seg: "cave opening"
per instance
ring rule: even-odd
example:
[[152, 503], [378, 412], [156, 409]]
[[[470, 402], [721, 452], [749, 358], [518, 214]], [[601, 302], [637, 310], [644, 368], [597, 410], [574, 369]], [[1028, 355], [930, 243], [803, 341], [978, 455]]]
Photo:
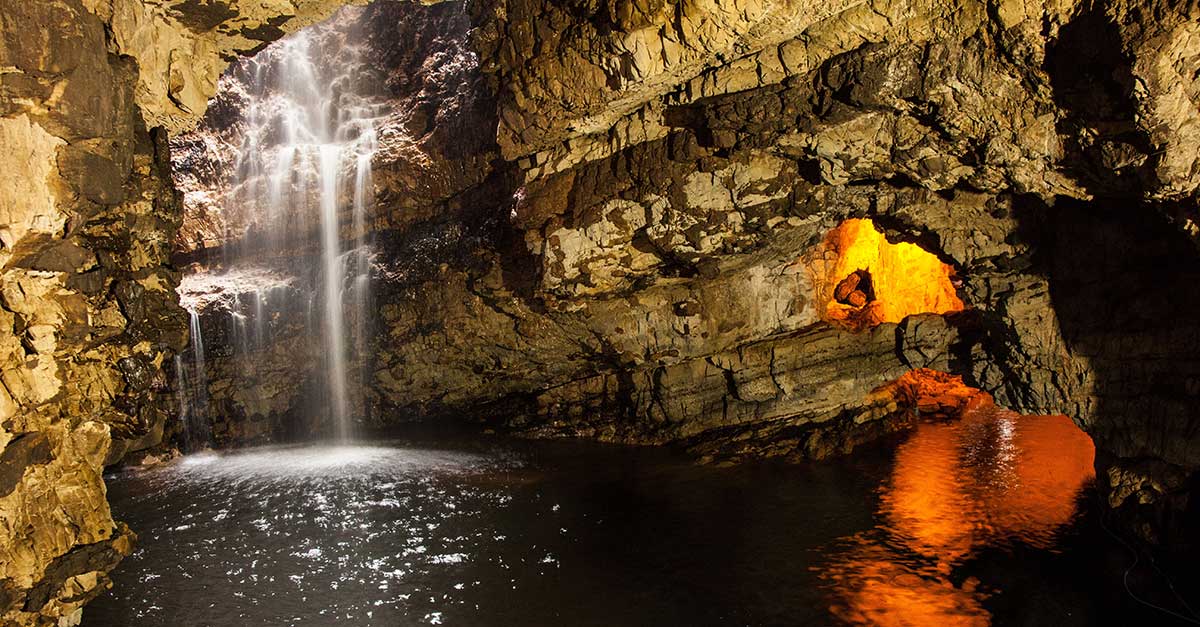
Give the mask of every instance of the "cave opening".
[[812, 263], [817, 302], [823, 319], [837, 325], [859, 330], [885, 323], [898, 323], [908, 316], [922, 313], [947, 314], [964, 310], [965, 306], [957, 292], [958, 278], [953, 268], [916, 244], [907, 242], [891, 243], [869, 218], [853, 218], [844, 221], [826, 235]]

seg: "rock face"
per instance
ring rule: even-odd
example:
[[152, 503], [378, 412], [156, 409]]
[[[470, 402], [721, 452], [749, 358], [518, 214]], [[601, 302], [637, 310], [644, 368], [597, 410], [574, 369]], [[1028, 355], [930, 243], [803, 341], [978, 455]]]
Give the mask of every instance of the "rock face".
[[[953, 0], [715, 2], [476, 0], [467, 7], [378, 4], [363, 37], [375, 51], [395, 113], [376, 159], [377, 317], [369, 389], [370, 419], [375, 425], [409, 417], [475, 417], [534, 435], [685, 445], [707, 459], [824, 456], [898, 427], [896, 411], [913, 402], [900, 381], [915, 368], [953, 373], [1012, 409], [1070, 414], [1093, 436], [1108, 502], [1146, 540], [1180, 547], [1197, 538], [1200, 423], [1192, 407], [1200, 386], [1199, 226], [1200, 7], [1166, 0]], [[170, 252], [188, 264], [241, 239], [245, 218], [216, 211], [238, 123], [236, 81], [216, 81], [227, 62], [331, 13], [341, 2], [0, 1], [0, 134], [6, 175], [0, 185], [0, 322], [0, 437], [0, 610], [5, 620], [49, 624], [73, 620], [133, 539], [108, 513], [100, 473], [103, 463], [157, 443], [175, 411], [161, 368], [186, 342], [188, 318], [178, 306]], [[221, 335], [213, 332], [215, 387], [229, 442], [276, 436], [302, 401], [289, 384], [305, 376], [283, 320], [280, 343], [264, 350], [253, 386], [220, 362]], [[842, 267], [830, 234], [863, 218], [882, 234], [875, 259], [900, 259], [905, 267]], [[940, 286], [908, 307], [842, 325], [829, 311], [888, 307], [887, 287], [910, 275]], [[836, 296], [840, 282], [861, 269], [871, 278], [861, 306]], [[184, 202], [177, 201], [168, 178], [167, 133], [175, 133], [174, 155]], [[883, 245], [916, 244], [937, 263], [889, 252]], [[197, 124], [211, 95], [219, 95], [197, 134], [179, 135]]]
[[134, 534], [110, 516], [101, 473], [105, 464], [160, 442], [171, 405], [161, 366], [187, 343], [187, 318], [177, 304], [178, 275], [167, 263], [183, 212], [170, 183], [166, 129], [184, 128], [197, 118], [226, 59], [329, 12], [340, 2], [306, 2], [293, 4], [229, 3], [52, 0], [33, 2], [6, 0], [0, 3], [0, 164], [0, 421], [0, 624], [65, 624], [78, 621], [82, 605], [109, 585], [106, 573], [131, 550]]
[[[1013, 409], [1071, 415], [1094, 436], [1113, 499], [1148, 540], [1186, 544], [1196, 519], [1197, 419], [1185, 400], [1195, 395], [1197, 320], [1187, 285], [1197, 268], [1195, 158], [1185, 129], [1197, 122], [1195, 7], [1153, 2], [904, 2], [711, 5], [702, 3], [556, 5], [520, 0], [474, 3], [473, 44], [497, 92], [501, 181], [486, 181], [492, 193], [455, 222], [442, 218], [406, 230], [395, 249], [437, 252], [423, 269], [391, 274], [381, 315], [375, 385], [382, 415], [482, 415], [536, 435], [578, 435], [622, 442], [683, 442], [709, 455], [790, 454], [820, 434], [872, 413], [874, 391], [915, 366], [955, 372]], [[892, 243], [915, 243], [950, 267], [944, 300], [843, 329], [828, 327], [830, 296], [846, 273], [813, 271], [831, 234], [849, 219], [870, 218]], [[898, 275], [927, 276], [907, 262]], [[909, 314], [968, 310], [942, 318]]]
[[[413, 374], [440, 353], [474, 359], [463, 392], [496, 385], [525, 402], [515, 413], [540, 432], [550, 428], [641, 442], [684, 439], [757, 425], [819, 423], [862, 402], [870, 388], [893, 376], [888, 355], [860, 333], [822, 342], [809, 335], [794, 349], [840, 374], [832, 377], [812, 362], [792, 362], [803, 385], [780, 385], [778, 354], [817, 321], [810, 308], [825, 306], [821, 284], [788, 283], [790, 261], [803, 257], [846, 218], [869, 217], [894, 241], [916, 242], [952, 266], [958, 299], [971, 310], [935, 327], [925, 318], [901, 319], [902, 338], [892, 353], [903, 366], [930, 364], [962, 375], [1011, 408], [1071, 414], [1095, 437], [1115, 506], [1137, 510], [1144, 537], [1185, 544], [1199, 505], [1185, 495], [1197, 479], [1197, 417], [1186, 405], [1195, 394], [1197, 318], [1186, 287], [1196, 270], [1196, 155], [1188, 129], [1200, 119], [1195, 5], [1160, 2], [936, 2], [677, 4], [633, 2], [567, 6], [518, 1], [476, 3], [475, 44], [499, 91], [499, 145], [520, 170], [509, 222], [533, 259], [501, 258], [502, 272], [439, 278], [425, 287], [440, 294], [459, 280], [481, 296], [454, 301], [455, 325], [422, 334], [415, 322], [434, 316], [399, 317], [400, 340], [422, 343], [382, 373], [383, 390], [434, 387]], [[478, 337], [485, 304], [512, 320], [519, 342], [455, 340], [454, 327]], [[541, 267], [532, 287], [507, 280], [527, 263]], [[490, 275], [505, 288], [482, 294]], [[436, 400], [460, 402], [453, 389]], [[862, 386], [837, 385], [841, 374]]]

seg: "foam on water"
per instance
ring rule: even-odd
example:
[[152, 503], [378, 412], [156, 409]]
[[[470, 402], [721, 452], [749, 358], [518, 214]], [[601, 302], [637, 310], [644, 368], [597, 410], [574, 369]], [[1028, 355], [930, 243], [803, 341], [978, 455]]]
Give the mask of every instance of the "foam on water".
[[492, 466], [498, 461], [471, 453], [420, 448], [402, 448], [379, 445], [326, 445], [294, 447], [268, 447], [241, 452], [221, 453], [210, 452], [187, 456], [179, 462], [173, 473], [184, 481], [203, 481], [213, 478], [244, 480], [317, 477], [325, 478], [339, 476], [347, 477], [366, 474], [406, 476], [415, 473], [466, 472]]

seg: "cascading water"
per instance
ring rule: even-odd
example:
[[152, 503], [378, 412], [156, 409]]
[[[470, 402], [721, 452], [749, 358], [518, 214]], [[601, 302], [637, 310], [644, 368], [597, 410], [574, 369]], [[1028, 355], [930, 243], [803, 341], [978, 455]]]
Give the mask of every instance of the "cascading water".
[[[376, 125], [385, 111], [355, 74], [367, 66], [351, 58], [355, 49], [328, 26], [318, 26], [282, 39], [235, 69], [245, 86], [243, 128], [227, 203], [230, 213], [249, 216], [245, 238], [222, 246], [220, 268], [186, 278], [180, 293], [219, 304], [219, 315], [228, 315], [229, 346], [239, 367], [233, 375], [252, 382], [258, 375], [254, 354], [270, 351], [282, 319], [302, 318], [308, 338], [299, 345], [311, 348], [321, 367], [306, 395], [321, 402], [325, 429], [341, 442], [353, 437], [353, 415], [363, 407], [359, 374], [366, 345], [370, 284], [369, 214], [374, 196], [371, 162], [377, 148]], [[196, 342], [201, 338], [197, 324], [192, 332]]]
[[207, 384], [205, 365], [205, 350], [199, 315], [195, 309], [189, 308], [189, 330], [191, 338], [191, 362], [190, 369], [183, 355], [175, 355], [176, 394], [179, 404], [179, 410], [185, 448], [193, 450], [205, 447], [210, 443], [211, 435], [207, 418], [208, 410]]
[[344, 334], [344, 318], [340, 296], [341, 284], [333, 278], [342, 276], [338, 238], [337, 189], [341, 152], [340, 146], [327, 144], [319, 146], [322, 261], [323, 266], [325, 338], [328, 345], [328, 379], [331, 399], [330, 408], [339, 439], [347, 439], [346, 377]]

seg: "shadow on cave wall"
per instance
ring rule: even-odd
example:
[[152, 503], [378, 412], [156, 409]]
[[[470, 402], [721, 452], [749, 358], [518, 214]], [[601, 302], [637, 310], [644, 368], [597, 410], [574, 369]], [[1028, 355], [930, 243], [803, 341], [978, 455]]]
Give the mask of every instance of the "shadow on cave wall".
[[1200, 393], [1200, 253], [1184, 233], [1169, 223], [1166, 208], [1143, 201], [1154, 155], [1149, 139], [1137, 129], [1131, 64], [1118, 31], [1097, 4], [1067, 23], [1047, 51], [1045, 69], [1050, 78], [1054, 100], [1064, 114], [1057, 127], [1065, 146], [1061, 167], [1097, 199], [1091, 202], [1062, 198], [1052, 206], [1022, 213], [1022, 231], [1037, 241], [1039, 264], [1049, 279], [1051, 299], [1063, 337], [1072, 355], [1085, 361], [1092, 373], [1089, 429], [1097, 446], [1097, 476], [1103, 487], [1108, 481], [1107, 468], [1119, 466], [1167, 482], [1173, 494], [1150, 505], [1135, 505], [1132, 497], [1121, 510], [1145, 537], [1157, 535], [1161, 543], [1194, 552], [1200, 547], [1200, 412], [1195, 404]]
[[1057, 124], [1058, 133], [1064, 142], [1063, 169], [1092, 194], [1108, 196], [1140, 196], [1146, 174], [1147, 155], [1153, 152], [1147, 137], [1138, 130], [1135, 120], [1136, 106], [1132, 96], [1134, 83], [1130, 60], [1124, 52], [1120, 34], [1099, 8], [1093, 7], [1063, 26], [1057, 39], [1048, 47], [1044, 69], [1049, 76], [1055, 102], [1065, 114]]
[[[1098, 470], [1120, 460], [1122, 464], [1150, 464], [1152, 474], [1187, 472], [1200, 462], [1200, 415], [1196, 408], [1200, 385], [1200, 253], [1155, 207], [1114, 200], [1087, 202], [1063, 199], [1050, 209], [1045, 223], [1045, 259], [1051, 298], [1064, 340], [1073, 355], [1091, 365], [1093, 402], [1089, 429], [1098, 447]], [[1183, 512], [1168, 507], [1153, 514], [1155, 527], [1168, 536], [1159, 539], [1170, 544], [1195, 544], [1194, 532], [1200, 528], [1200, 508], [1194, 498]], [[1163, 460], [1180, 468], [1172, 469], [1156, 460]], [[1195, 488], [1196, 472], [1190, 480]]]

